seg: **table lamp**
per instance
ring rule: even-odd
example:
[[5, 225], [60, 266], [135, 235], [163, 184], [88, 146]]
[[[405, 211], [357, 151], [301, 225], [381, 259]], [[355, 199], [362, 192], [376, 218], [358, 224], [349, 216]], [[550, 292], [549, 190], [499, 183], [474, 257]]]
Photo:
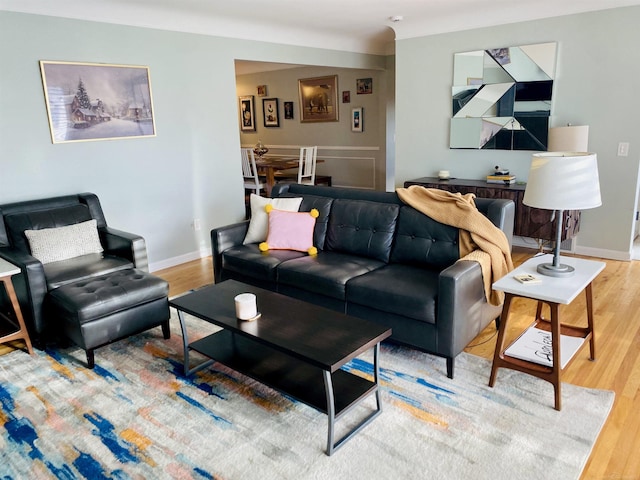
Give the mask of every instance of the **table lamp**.
[[551, 222], [557, 217], [557, 227], [553, 263], [540, 264], [537, 269], [540, 274], [556, 277], [567, 277], [574, 274], [574, 268], [560, 263], [560, 247], [563, 224], [563, 210], [580, 210], [598, 207], [602, 204], [601, 199], [596, 154], [583, 152], [546, 152], [533, 154], [531, 166], [523, 200], [524, 204], [534, 208], [552, 210]]

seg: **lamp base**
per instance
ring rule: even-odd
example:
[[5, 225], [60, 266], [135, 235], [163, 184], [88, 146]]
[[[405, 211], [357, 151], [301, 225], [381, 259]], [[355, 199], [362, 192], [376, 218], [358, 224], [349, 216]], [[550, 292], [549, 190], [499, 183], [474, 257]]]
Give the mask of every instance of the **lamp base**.
[[548, 276], [555, 277], [569, 277], [574, 275], [575, 271], [573, 267], [567, 265], [561, 264], [556, 266], [551, 263], [544, 263], [537, 266], [538, 273]]

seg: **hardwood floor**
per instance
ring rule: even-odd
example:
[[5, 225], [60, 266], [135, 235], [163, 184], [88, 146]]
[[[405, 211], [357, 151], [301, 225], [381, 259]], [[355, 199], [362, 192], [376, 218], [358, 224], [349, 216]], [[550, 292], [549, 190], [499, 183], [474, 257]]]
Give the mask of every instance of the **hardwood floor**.
[[[588, 347], [584, 348], [563, 375], [563, 382], [593, 388], [612, 390], [616, 395], [614, 406], [606, 424], [601, 433], [583, 473], [581, 480], [631, 480], [640, 478], [640, 416], [640, 322], [640, 297], [639, 293], [640, 275], [640, 262], [629, 262], [605, 260], [607, 267], [594, 282], [593, 286], [597, 361], [591, 362], [588, 358]], [[170, 282], [170, 295], [174, 296], [213, 282], [211, 257], [191, 262], [154, 273]], [[535, 308], [533, 300], [515, 299], [512, 305], [508, 336], [512, 338], [531, 323]], [[496, 331], [493, 323], [472, 342], [466, 351], [489, 359], [493, 356], [496, 340]], [[586, 307], [583, 293], [570, 305], [561, 307], [562, 322], [572, 324], [586, 324]], [[513, 255], [514, 263], [518, 265], [533, 255], [534, 251], [514, 247]], [[0, 346], [0, 354], [10, 351], [12, 347]], [[16, 342], [16, 346], [21, 346], [21, 342]]]

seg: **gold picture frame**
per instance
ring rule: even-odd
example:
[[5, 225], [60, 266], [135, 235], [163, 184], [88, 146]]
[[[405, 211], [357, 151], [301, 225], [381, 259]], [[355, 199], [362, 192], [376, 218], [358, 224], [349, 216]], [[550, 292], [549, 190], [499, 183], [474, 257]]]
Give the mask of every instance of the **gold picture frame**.
[[311, 78], [299, 79], [300, 120], [302, 123], [311, 122], [323, 122], [338, 121], [339, 117], [338, 98], [338, 75], [327, 76]]
[[52, 143], [62, 143], [148, 137], [156, 137], [149, 68], [144, 66], [52, 61], [39, 61]]

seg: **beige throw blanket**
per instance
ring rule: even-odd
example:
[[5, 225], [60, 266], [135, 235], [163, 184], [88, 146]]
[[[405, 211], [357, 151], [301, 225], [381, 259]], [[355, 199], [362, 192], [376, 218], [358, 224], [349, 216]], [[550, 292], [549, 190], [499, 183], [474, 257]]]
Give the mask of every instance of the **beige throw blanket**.
[[402, 201], [435, 220], [460, 229], [459, 240], [460, 260], [476, 261], [481, 265], [486, 297], [491, 305], [500, 306], [505, 298], [503, 293], [491, 289], [492, 283], [510, 272], [514, 268], [508, 241], [503, 231], [498, 228], [484, 215], [477, 210], [474, 200], [475, 194], [450, 193], [444, 190], [426, 188], [416, 185], [405, 188], [398, 188], [397, 193]]

